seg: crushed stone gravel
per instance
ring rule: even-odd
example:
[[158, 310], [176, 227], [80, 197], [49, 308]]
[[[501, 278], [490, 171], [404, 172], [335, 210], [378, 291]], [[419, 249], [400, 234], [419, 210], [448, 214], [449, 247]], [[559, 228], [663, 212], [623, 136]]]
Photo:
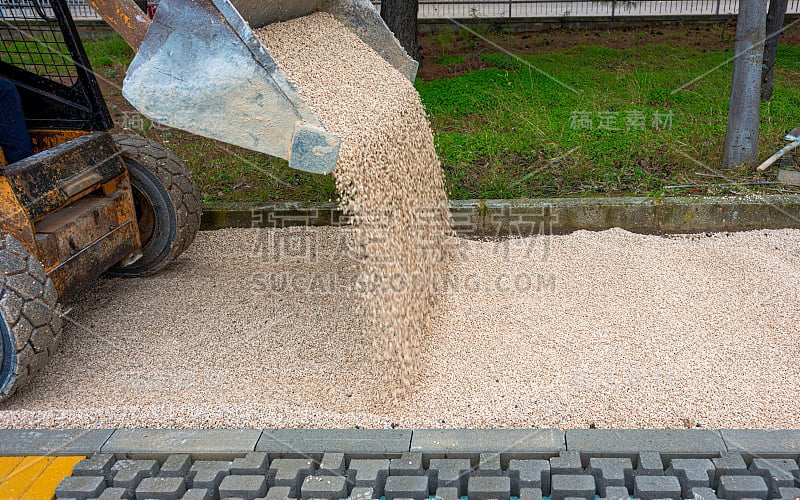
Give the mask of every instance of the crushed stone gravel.
[[361, 256], [359, 299], [355, 304], [368, 319], [376, 357], [384, 362], [384, 369], [376, 374], [386, 382], [391, 398], [398, 398], [413, 388], [418, 372], [420, 342], [428, 329], [435, 304], [435, 292], [428, 277], [441, 274], [449, 257], [446, 246], [450, 217], [442, 172], [424, 107], [413, 84], [352, 32], [328, 13], [315, 14], [261, 28], [256, 31], [282, 70], [328, 129], [342, 138], [340, 154], [333, 173], [344, 211], [352, 217]]
[[75, 302], [60, 350], [31, 385], [0, 405], [0, 427], [84, 428], [99, 427], [391, 427], [551, 427], [676, 428], [700, 426], [711, 428], [793, 428], [800, 418], [796, 397], [800, 370], [800, 230], [789, 230], [674, 237], [643, 236], [618, 230], [495, 242], [458, 241], [458, 251], [445, 283], [438, 288], [438, 307], [420, 347], [421, 375], [415, 391], [399, 403], [382, 404], [379, 397], [388, 390], [378, 376], [386, 367], [372, 355], [372, 342], [365, 321], [351, 311], [358, 297], [351, 286], [360, 270], [345, 249], [354, 247], [352, 229], [305, 228], [301, 229], [244, 229], [201, 232], [192, 248], [160, 275], [136, 279], [102, 278]]

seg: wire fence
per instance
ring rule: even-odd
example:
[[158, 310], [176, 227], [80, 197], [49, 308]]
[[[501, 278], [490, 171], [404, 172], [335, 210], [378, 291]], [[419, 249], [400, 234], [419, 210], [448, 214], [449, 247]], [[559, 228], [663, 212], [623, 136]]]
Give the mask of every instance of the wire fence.
[[[482, 0], [478, 1], [458, 0], [419, 0], [419, 19], [494, 19], [511, 18], [515, 19], [528, 18], [603, 18], [670, 17], [681, 18], [689, 16], [707, 17], [737, 15], [740, 0], [609, 0], [605, 1], [591, 0], [562, 1], [554, 0]], [[66, 0], [75, 19], [90, 20], [100, 18], [85, 0]], [[800, 0], [789, 0], [788, 14], [800, 14]], [[3, 9], [14, 4], [15, 0], [5, 0], [0, 6], [0, 18], [4, 18]], [[380, 9], [380, 1], [375, 1], [376, 8]]]

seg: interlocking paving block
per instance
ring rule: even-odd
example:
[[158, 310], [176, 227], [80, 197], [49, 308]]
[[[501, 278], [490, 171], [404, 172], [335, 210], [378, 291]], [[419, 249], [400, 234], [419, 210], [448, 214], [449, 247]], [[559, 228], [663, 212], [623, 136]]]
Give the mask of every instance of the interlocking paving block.
[[67, 455], [82, 455], [100, 452], [102, 446], [112, 434], [113, 430], [39, 430], [17, 429], [0, 429], [0, 456], [13, 456], [46, 455], [56, 456]]
[[374, 489], [370, 487], [354, 487], [351, 491], [349, 499], [354, 500], [372, 500], [381, 497], [375, 495]]
[[634, 470], [631, 460], [627, 458], [598, 458], [592, 457], [590, 460], [587, 472], [595, 478], [598, 494], [602, 497], [606, 496], [606, 489], [609, 487], [624, 487], [629, 490], [633, 490], [633, 484]]
[[195, 489], [209, 489], [215, 492], [225, 477], [229, 475], [232, 462], [228, 461], [210, 461], [200, 460], [194, 462], [187, 477], [191, 483], [190, 486]]
[[715, 468], [711, 460], [705, 459], [672, 459], [666, 474], [675, 476], [679, 479], [682, 489], [682, 496], [689, 497], [693, 488], [712, 487], [715, 476]]
[[779, 487], [778, 490], [777, 498], [781, 500], [795, 500], [800, 498], [800, 488], [792, 487]]
[[479, 457], [479, 464], [474, 473], [475, 475], [484, 476], [500, 476], [504, 475], [501, 465], [501, 457], [499, 453], [481, 453]]
[[111, 486], [116, 487], [125, 488], [132, 492], [134, 491], [142, 479], [155, 476], [158, 470], [158, 463], [154, 460], [118, 460], [112, 467], [113, 478]]
[[405, 498], [409, 498], [417, 500], [423, 500], [428, 498], [429, 494], [429, 486], [427, 476], [390, 476], [386, 479], [384, 493], [386, 500], [391, 500]]
[[458, 496], [463, 496], [466, 491], [466, 481], [471, 471], [471, 465], [469, 459], [431, 459], [428, 470], [433, 490], [449, 487], [457, 488]]
[[135, 491], [137, 500], [174, 500], [180, 498], [186, 491], [185, 480], [181, 477], [149, 477], [141, 480]]
[[543, 491], [539, 488], [521, 488], [519, 494], [519, 500], [543, 500]]
[[352, 473], [354, 472], [353, 479], [355, 487], [368, 487], [373, 488], [377, 498], [383, 495], [383, 484], [389, 472], [390, 461], [387, 459], [351, 459], [348, 470]]
[[583, 473], [580, 453], [576, 451], [561, 451], [558, 457], [554, 457], [550, 459], [550, 470], [551, 476], [558, 475], [578, 475]]
[[102, 454], [98, 453], [82, 460], [76, 464], [72, 471], [72, 475], [79, 476], [103, 476], [109, 482], [112, 478], [112, 468], [116, 461], [115, 456], [108, 454]]
[[483, 453], [501, 453], [505, 456], [516, 457], [524, 453], [524, 458], [547, 458], [558, 451], [566, 449], [563, 434], [559, 429], [497, 429], [487, 430], [465, 429], [427, 429], [425, 430], [414, 430], [411, 442], [411, 452], [423, 452], [428, 456], [456, 458]]
[[435, 500], [459, 500], [462, 495], [460, 493], [458, 487], [440, 487], [435, 490]]
[[317, 471], [317, 475], [343, 475], [345, 468], [345, 455], [342, 453], [324, 453], [323, 457], [320, 463], [319, 470]]
[[210, 490], [202, 488], [193, 488], [186, 491], [181, 500], [213, 500], [213, 494]]
[[290, 488], [290, 496], [295, 498], [299, 496], [300, 485], [305, 478], [314, 472], [314, 464], [312, 460], [303, 458], [284, 458], [273, 460], [270, 465], [269, 470], [275, 486], [285, 486]]
[[798, 459], [800, 455], [800, 430], [722, 430], [721, 434], [729, 451], [736, 451], [742, 453], [746, 459], [762, 456]]
[[702, 458], [712, 458], [727, 449], [719, 431], [698, 429], [666, 430], [647, 430], [579, 429], [566, 431], [567, 449], [577, 451], [586, 456], [626, 456], [633, 459], [642, 451], [653, 451], [661, 453], [666, 459], [679, 457]]
[[69, 476], [64, 478], [55, 490], [56, 498], [72, 498], [80, 500], [84, 500], [97, 497], [106, 487], [106, 480], [101, 476]]
[[315, 475], [306, 477], [301, 486], [301, 496], [303, 500], [314, 499], [341, 499], [347, 497], [347, 481], [345, 477], [332, 475]]
[[672, 498], [670, 499], [679, 500], [681, 496], [681, 486], [677, 477], [671, 476], [636, 476], [634, 483], [634, 489], [633, 496], [641, 500], [650, 500]]
[[426, 471], [423, 469], [422, 458], [422, 453], [403, 453], [400, 458], [391, 459], [389, 469], [390, 475], [396, 476], [405, 475], [425, 475]]
[[509, 477], [499, 476], [473, 476], [468, 479], [467, 492], [468, 499], [481, 500], [488, 500], [492, 499], [503, 500], [508, 500], [511, 495], [511, 483]]
[[102, 447], [102, 452], [109, 453], [149, 455], [164, 455], [178, 453], [189, 453], [195, 456], [213, 457], [231, 453], [241, 453], [254, 450], [256, 444], [261, 434], [261, 430], [246, 429], [124, 429], [115, 431]]
[[692, 489], [690, 497], [696, 500], [719, 500], [714, 490], [710, 488], [706, 487], [697, 487]]
[[362, 458], [368, 455], [397, 454], [408, 452], [411, 441], [412, 430], [358, 429], [269, 429], [263, 431], [255, 450], [278, 454], [297, 454], [316, 455], [322, 451], [347, 453], [350, 458], [356, 457]]
[[508, 472], [512, 480], [512, 490], [515, 492], [524, 488], [539, 488], [544, 496], [549, 496], [551, 491], [550, 480], [551, 475], [550, 462], [546, 460], [520, 460], [514, 459], [509, 462]]
[[95, 500], [128, 500], [133, 498], [128, 489], [122, 488], [110, 487], [112, 488], [105, 488], [102, 492]]
[[757, 458], [752, 460], [750, 470], [752, 474], [760, 476], [764, 478], [769, 488], [769, 493], [770, 497], [775, 497], [778, 493], [778, 487], [795, 487], [795, 476], [800, 469], [795, 461], [791, 459], [761, 459]]
[[714, 489], [718, 487], [719, 478], [725, 475], [749, 475], [750, 473], [743, 457], [740, 452], [721, 452], [719, 457], [711, 459], [715, 467], [715, 476], [713, 485]]
[[664, 475], [664, 465], [660, 453], [651, 451], [642, 451], [638, 455], [636, 475], [644, 475], [657, 476]]
[[600, 498], [607, 500], [628, 500], [630, 496], [629, 488], [618, 486], [608, 486], [606, 489], [605, 496]]
[[552, 500], [563, 500], [569, 497], [582, 498], [589, 500], [593, 500], [595, 495], [596, 488], [594, 476], [588, 475], [576, 475], [554, 474], [551, 477], [551, 495]]
[[222, 498], [232, 497], [250, 500], [257, 498], [262, 497], [267, 493], [268, 485], [266, 476], [262, 475], [228, 475], [221, 482], [219, 488], [219, 496]]
[[192, 465], [190, 456], [187, 454], [171, 454], [165, 459], [160, 468], [158, 475], [162, 477], [185, 477], [190, 469], [191, 465]]
[[286, 500], [290, 498], [291, 488], [284, 486], [274, 486], [270, 487], [265, 497], [264, 496], [265, 500]]
[[240, 475], [249, 474], [262, 475], [266, 474], [269, 467], [269, 461], [268, 454], [264, 452], [250, 452], [244, 457], [240, 457], [233, 460], [230, 469], [230, 473], [233, 475]]
[[732, 476], [724, 475], [720, 477], [717, 495], [720, 499], [729, 500], [741, 500], [747, 498], [758, 498], [764, 500], [768, 498], [769, 489], [767, 484], [763, 477], [759, 476]]

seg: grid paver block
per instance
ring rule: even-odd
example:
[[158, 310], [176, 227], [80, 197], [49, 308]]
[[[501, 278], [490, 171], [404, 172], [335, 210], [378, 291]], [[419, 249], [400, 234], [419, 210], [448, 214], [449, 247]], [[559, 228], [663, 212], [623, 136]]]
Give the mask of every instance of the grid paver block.
[[681, 486], [677, 477], [671, 476], [637, 476], [634, 481], [634, 489], [633, 496], [641, 500], [650, 500], [672, 498], [670, 499], [679, 500], [681, 496]]
[[231, 461], [195, 461], [190, 469], [188, 477], [191, 482], [190, 487], [200, 489], [208, 489], [215, 492], [223, 480], [230, 472]]
[[371, 487], [354, 487], [351, 491], [349, 499], [354, 500], [372, 500], [381, 497], [375, 495], [375, 490]]
[[630, 495], [628, 488], [617, 486], [608, 486], [605, 491], [605, 496], [600, 498], [607, 500], [628, 500]]
[[181, 477], [149, 477], [141, 480], [135, 491], [137, 500], [178, 500], [186, 491], [185, 480]]
[[712, 488], [706, 487], [696, 487], [692, 489], [690, 498], [692, 498], [695, 500], [719, 500], [715, 492]]
[[720, 456], [716, 458], [712, 458], [712, 462], [715, 467], [715, 475], [713, 487], [717, 489], [719, 480], [723, 475], [750, 475], [747, 465], [741, 453], [728, 451], [724, 451], [719, 454]]
[[315, 475], [306, 477], [301, 486], [301, 496], [303, 500], [316, 499], [341, 499], [347, 497], [347, 492], [348, 486], [346, 477], [327, 474], [328, 475]]
[[435, 500], [459, 500], [462, 495], [460, 493], [458, 487], [448, 486], [440, 487], [435, 490]]
[[345, 469], [345, 457], [344, 453], [325, 453], [320, 463], [319, 469], [315, 474], [322, 475], [328, 474], [333, 475], [341, 475]]
[[638, 454], [638, 462], [636, 471], [636, 475], [659, 476], [664, 475], [664, 467], [660, 452], [650, 451], [643, 451]]
[[112, 478], [112, 468], [116, 461], [114, 455], [108, 454], [95, 454], [90, 457], [80, 460], [73, 468], [72, 475], [77, 476], [102, 476], [109, 482]]
[[499, 453], [481, 453], [479, 456], [479, 463], [478, 467], [475, 471], [475, 475], [486, 476], [501, 476], [505, 474], [501, 466], [501, 458]]
[[509, 464], [508, 471], [512, 481], [512, 490], [515, 492], [524, 488], [539, 488], [544, 496], [549, 496], [551, 490], [550, 481], [551, 475], [550, 462], [546, 460], [511, 460]]
[[234, 475], [232, 474], [225, 477], [220, 484], [219, 489], [219, 494], [220, 498], [234, 497], [248, 500], [252, 500], [263, 496], [267, 493], [268, 485], [266, 476], [262, 475]]
[[391, 476], [412, 475], [423, 475], [426, 473], [422, 464], [422, 453], [406, 453], [402, 454], [400, 458], [391, 459], [389, 471]]
[[210, 490], [203, 488], [191, 488], [193, 489], [188, 489], [181, 499], [182, 500], [213, 500], [214, 495]]
[[159, 471], [159, 477], [185, 477], [189, 471], [192, 465], [190, 455], [186, 454], [170, 454], [164, 461]]
[[128, 489], [122, 488], [110, 487], [112, 488], [107, 488], [94, 500], [128, 500], [133, 498]]
[[97, 497], [106, 487], [106, 480], [101, 476], [66, 476], [55, 489], [56, 498], [72, 498], [80, 500], [84, 500]]
[[290, 492], [289, 496], [297, 498], [300, 493], [300, 485], [305, 478], [313, 474], [315, 469], [313, 461], [305, 458], [285, 458], [273, 460], [270, 465], [269, 470], [275, 486], [285, 486], [290, 488]]
[[269, 466], [269, 460], [267, 452], [250, 452], [244, 457], [240, 457], [233, 460], [230, 469], [230, 473], [233, 475], [243, 475], [247, 474], [260, 475], [264, 475], [267, 473]]
[[506, 476], [473, 476], [468, 479], [467, 495], [470, 500], [509, 500], [511, 493], [511, 485], [510, 478]]
[[634, 471], [632, 463], [629, 458], [590, 458], [589, 466], [586, 471], [595, 478], [598, 494], [602, 497], [606, 496], [606, 488], [615, 486], [624, 487], [631, 491], [633, 484]]
[[158, 463], [154, 460], [118, 460], [112, 467], [113, 480], [111, 486], [116, 487], [125, 488], [132, 492], [134, 492], [140, 481], [146, 478], [155, 476], [158, 471]]
[[720, 499], [729, 500], [741, 500], [747, 498], [756, 498], [764, 500], [768, 499], [769, 490], [768, 485], [762, 476], [733, 476], [725, 475], [720, 477], [717, 495]]
[[554, 457], [550, 459], [550, 468], [551, 476], [560, 475], [579, 475], [584, 473], [581, 461], [580, 453], [576, 451], [561, 451], [558, 457]]
[[543, 491], [539, 488], [521, 488], [519, 492], [519, 500], [543, 500]]
[[712, 487], [715, 476], [715, 468], [711, 460], [705, 459], [672, 459], [667, 470], [667, 475], [672, 475], [678, 478], [681, 484], [683, 497], [690, 497], [692, 488]]
[[582, 498], [586, 500], [593, 500], [595, 496], [596, 486], [594, 477], [590, 475], [562, 474], [553, 474], [551, 477], [551, 495], [552, 500], [564, 500], [571, 497], [578, 498]]
[[265, 497], [263, 498], [266, 500], [287, 500], [291, 498], [291, 488], [287, 486], [274, 486], [269, 488]]
[[770, 497], [774, 497], [778, 495], [778, 487], [795, 487], [795, 475], [799, 469], [796, 461], [789, 459], [763, 459], [757, 458], [752, 460], [750, 470], [753, 475], [757, 475], [763, 477], [769, 488], [769, 493]]
[[778, 493], [777, 498], [781, 500], [795, 500], [800, 498], [800, 488], [794, 487], [778, 487]]
[[353, 476], [353, 482], [356, 487], [368, 487], [373, 488], [378, 499], [383, 493], [383, 485], [389, 473], [389, 467], [390, 463], [389, 459], [351, 459], [348, 470]]
[[471, 470], [471, 465], [469, 459], [431, 459], [428, 470], [431, 481], [432, 488], [434, 490], [445, 487], [455, 487], [458, 491], [458, 496], [463, 496], [466, 491], [466, 482]]
[[403, 498], [408, 498], [418, 500], [428, 499], [429, 493], [428, 477], [416, 475], [397, 476], [391, 475], [386, 479], [384, 493], [386, 500], [391, 500]]

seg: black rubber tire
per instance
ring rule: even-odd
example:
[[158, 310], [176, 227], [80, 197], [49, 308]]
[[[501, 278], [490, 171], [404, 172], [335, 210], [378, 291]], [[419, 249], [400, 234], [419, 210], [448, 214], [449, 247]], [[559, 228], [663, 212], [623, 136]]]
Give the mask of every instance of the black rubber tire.
[[[139, 219], [143, 248], [142, 257], [127, 267], [116, 266], [109, 270], [109, 274], [124, 276], [140, 276], [152, 274], [162, 269], [178, 257], [193, 241], [199, 229], [202, 211], [199, 191], [191, 178], [188, 168], [173, 154], [157, 143], [135, 135], [114, 134], [114, 138], [120, 149], [130, 175], [131, 183], [137, 203], [137, 215]], [[145, 235], [142, 228], [146, 225], [150, 228]], [[144, 224], [144, 216], [153, 218]], [[145, 210], [139, 207], [150, 204]]]
[[7, 399], [28, 382], [47, 362], [55, 352], [61, 337], [62, 327], [62, 316], [55, 287], [51, 280], [47, 278], [42, 264], [14, 237], [0, 234], [0, 401]]

